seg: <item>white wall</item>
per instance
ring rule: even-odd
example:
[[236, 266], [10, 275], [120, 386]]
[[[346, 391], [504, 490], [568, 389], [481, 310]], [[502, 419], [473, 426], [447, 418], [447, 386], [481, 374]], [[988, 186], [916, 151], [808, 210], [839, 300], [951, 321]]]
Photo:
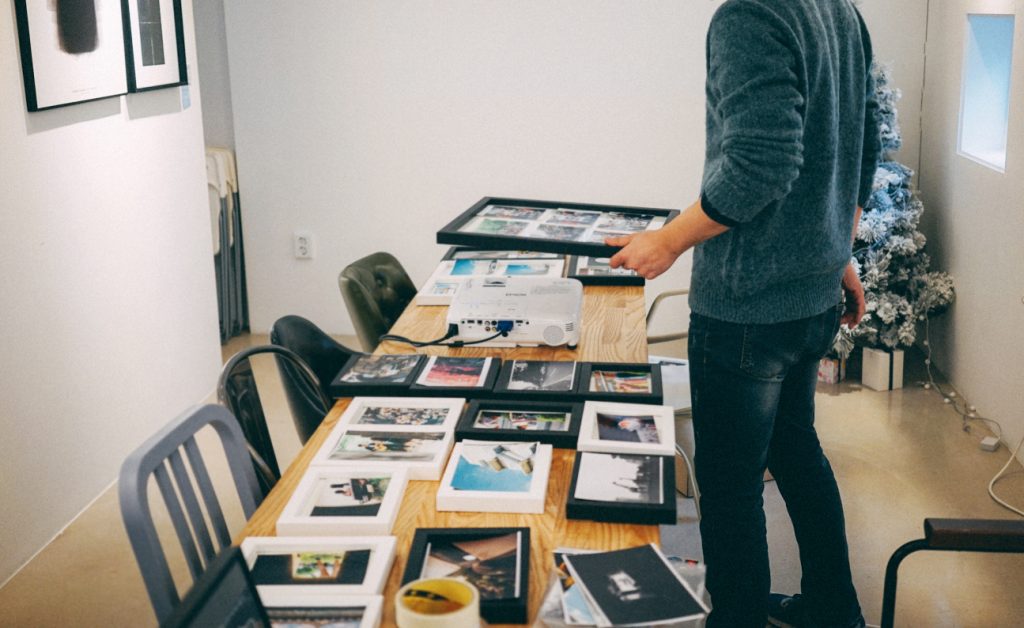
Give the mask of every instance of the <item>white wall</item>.
[[[278, 316], [291, 313], [307, 316], [334, 333], [352, 332], [337, 286], [337, 273], [349, 262], [377, 250], [390, 250], [402, 260], [417, 284], [425, 280], [445, 247], [433, 244], [435, 231], [484, 195], [684, 208], [698, 196], [704, 149], [704, 45], [706, 28], [719, 1], [629, 3], [605, 0], [498, 2], [458, 1], [373, 3], [321, 1], [296, 4], [227, 0], [226, 18], [253, 330], [267, 329]], [[917, 119], [924, 35], [924, 0], [900, 0], [897, 20], [891, 2], [872, 0], [861, 6], [874, 33], [879, 59], [895, 61], [895, 74], [908, 95], [903, 104], [909, 165], [917, 167]], [[292, 259], [291, 233], [300, 227], [315, 234], [317, 254], [312, 261]], [[661, 290], [689, 285], [690, 255], [648, 289], [649, 298]], [[668, 324], [686, 324], [678, 314]]]
[[[0, 584], [113, 481], [125, 456], [167, 421], [203, 397], [214, 386], [219, 364], [219, 345], [198, 94], [193, 93], [193, 106], [183, 112], [176, 88], [27, 114], [12, 2], [0, 14], [0, 147], [0, 347], [0, 570]], [[188, 60], [194, 72], [191, 2], [185, 2]]]
[[230, 86], [230, 77], [225, 34], [224, 7], [223, 0], [199, 0], [194, 2], [196, 46], [198, 61], [198, 78], [203, 93], [202, 112], [205, 141], [207, 145], [234, 148], [234, 126]]
[[[952, 0], [932, 3], [928, 39], [921, 191], [926, 210], [923, 221], [936, 267], [952, 273], [958, 297], [950, 312], [934, 320], [932, 339], [936, 362], [981, 414], [1000, 421], [1005, 429], [1004, 443], [1015, 445], [1024, 435], [1024, 398], [1020, 364], [1024, 349], [1024, 210], [1024, 108], [1024, 2], [1009, 0]], [[1000, 173], [957, 154], [957, 136], [966, 17], [967, 12], [1016, 13], [1006, 173]]]

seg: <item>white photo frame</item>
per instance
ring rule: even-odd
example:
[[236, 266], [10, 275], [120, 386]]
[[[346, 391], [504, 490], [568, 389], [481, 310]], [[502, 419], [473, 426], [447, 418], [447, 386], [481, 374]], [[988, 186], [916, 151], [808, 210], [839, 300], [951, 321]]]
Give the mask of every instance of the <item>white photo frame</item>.
[[[312, 536], [387, 535], [391, 533], [407, 484], [407, 472], [403, 469], [388, 470], [339, 467], [319, 467], [314, 465], [309, 467], [279, 517], [276, 526], [278, 536]], [[380, 479], [387, 479], [381, 496], [372, 496], [381, 485]]]
[[[361, 430], [421, 428], [433, 431], [454, 431], [466, 401], [464, 398], [416, 397], [354, 397], [337, 423], [351, 429]], [[387, 416], [395, 414], [386, 409], [435, 410], [439, 412], [417, 417]], [[438, 423], [436, 416], [443, 412], [445, 417]], [[376, 408], [384, 409], [384, 412], [373, 413]]]
[[[430, 427], [375, 425], [349, 425], [340, 420], [312, 460], [310, 465], [355, 468], [367, 470], [382, 470], [405, 469], [410, 480], [439, 480], [454, 441], [453, 428], [441, 429]], [[462, 399], [458, 400], [461, 412]]]
[[[553, 446], [534, 442], [508, 441], [480, 441], [464, 440], [455, 445], [436, 496], [436, 510], [442, 511], [542, 514], [545, 509], [546, 494], [553, 452]], [[464, 456], [473, 447], [496, 449], [495, 460], [498, 460], [497, 447], [511, 452], [513, 461], [522, 458], [519, 451], [526, 446], [532, 446], [536, 448], [532, 456], [532, 472], [528, 481], [517, 477], [515, 483], [522, 483], [525, 490], [470, 490], [453, 486], [457, 475], [470, 477], [465, 471], [476, 465], [486, 469], [485, 463], [473, 460], [476, 455]], [[475, 481], [479, 476], [473, 475], [471, 481]], [[510, 483], [502, 481], [502, 485], [507, 487]], [[512, 466], [506, 463], [506, 471]]]
[[287, 593], [276, 599], [274, 604], [264, 604], [272, 620], [280, 620], [274, 616], [274, 610], [279, 608], [298, 609], [353, 608], [363, 608], [363, 615], [358, 628], [379, 628], [381, 621], [383, 606], [383, 595], [368, 595], [338, 596], [319, 593]]
[[[335, 596], [356, 595], [374, 595], [381, 594], [386, 583], [395, 557], [396, 538], [392, 536], [340, 537], [311, 537], [247, 537], [242, 541], [241, 550], [256, 583], [256, 588], [264, 605], [280, 606], [289, 598], [297, 594], [315, 594]], [[269, 583], [262, 578], [257, 559], [266, 556], [287, 556], [293, 554], [344, 554], [369, 550], [370, 554], [361, 583], [331, 584], [312, 584], [298, 583], [300, 579], [294, 578], [287, 582]]]
[[[583, 416], [577, 446], [577, 451], [586, 451], [608, 453], [630, 453], [667, 456], [675, 456], [675, 436], [674, 413], [672, 406], [593, 401], [587, 401], [584, 405]], [[643, 420], [630, 422], [626, 425], [608, 425], [607, 417], [618, 417], [622, 419], [637, 418]], [[647, 440], [656, 433], [656, 439]], [[631, 440], [618, 440], [618, 436]]]

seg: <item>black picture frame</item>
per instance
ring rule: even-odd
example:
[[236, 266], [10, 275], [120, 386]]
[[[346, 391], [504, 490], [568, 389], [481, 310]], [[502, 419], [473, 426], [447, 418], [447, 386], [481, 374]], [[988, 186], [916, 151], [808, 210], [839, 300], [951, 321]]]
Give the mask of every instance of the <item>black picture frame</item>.
[[[573, 520], [587, 520], [616, 523], [626, 523], [650, 525], [663, 524], [675, 524], [677, 520], [677, 507], [675, 493], [675, 456], [657, 456], [641, 454], [614, 454], [579, 451], [575, 456], [573, 474], [566, 501], [566, 518]], [[581, 460], [586, 456], [620, 456], [653, 458], [661, 460], [661, 486], [662, 503], [658, 504], [600, 501], [577, 499], [575, 495], [580, 478]]]
[[[581, 399], [600, 401], [609, 401], [660, 405], [663, 404], [664, 397], [661, 368], [661, 364], [637, 363], [602, 363], [584, 362], [581, 367], [576, 396]], [[593, 371], [617, 371], [615, 370], [650, 373], [651, 393], [635, 393], [608, 391], [590, 391], [590, 384]]]
[[484, 197], [437, 232], [437, 243], [464, 246], [485, 249], [510, 250], [528, 250], [573, 255], [587, 255], [597, 257], [611, 257], [619, 248], [600, 243], [582, 242], [561, 239], [464, 232], [460, 230], [476, 218], [489, 204], [541, 210], [560, 209], [633, 215], [647, 215], [664, 218], [665, 225], [679, 214], [679, 210], [671, 209], [561, 202], [500, 197]]
[[[494, 399], [472, 400], [463, 412], [456, 427], [455, 436], [456, 441], [467, 440], [503, 441], [510, 440], [529, 440], [551, 445], [556, 448], [567, 449], [575, 449], [582, 421], [583, 404], [579, 402], [565, 401], [531, 401]], [[475, 420], [479, 412], [488, 410], [502, 412], [554, 412], [571, 414], [568, 431], [541, 431], [506, 429], [490, 429], [474, 427]]]
[[258, 594], [255, 583], [241, 551], [237, 546], [229, 546], [220, 553], [196, 581], [181, 602], [161, 624], [162, 628], [185, 628], [204, 625], [233, 626], [249, 625], [271, 627], [270, 620]]
[[[181, 0], [171, 0], [170, 15], [164, 16], [161, 10], [161, 2], [156, 0], [122, 0], [123, 30], [128, 93], [135, 93], [184, 85], [188, 84], [183, 18]], [[163, 41], [163, 17], [170, 17], [173, 21], [173, 42]], [[144, 8], [157, 11], [157, 15], [151, 19], [138, 13]], [[147, 46], [141, 45], [144, 38], [154, 45]], [[159, 67], [159, 72], [147, 71], [151, 67]], [[174, 56], [168, 60], [168, 50], [173, 50]]]
[[578, 280], [585, 285], [618, 286], [644, 286], [646, 282], [645, 278], [634, 271], [626, 271], [631, 274], [616, 274], [602, 275], [580, 274], [580, 264], [581, 258], [594, 258], [591, 256], [582, 256], [574, 255], [569, 258], [566, 276], [569, 278]]
[[408, 560], [402, 579], [402, 586], [421, 577], [428, 545], [442, 541], [474, 540], [519, 533], [521, 541], [518, 552], [518, 588], [520, 593], [519, 597], [500, 599], [480, 599], [480, 614], [488, 622], [494, 624], [520, 624], [528, 622], [529, 575], [530, 567], [530, 527], [510, 527], [508, 528], [417, 528], [410, 547]]
[[122, 22], [122, 0], [96, 0], [92, 3], [55, 3], [52, 17], [50, 3], [33, 0], [15, 0], [14, 4], [27, 110], [35, 112], [119, 96], [128, 92]]
[[[582, 363], [574, 361], [538, 360], [520, 360], [510, 359], [504, 361], [495, 382], [493, 389], [495, 399], [524, 400], [540, 400], [576, 398], [580, 380]], [[516, 362], [539, 363], [557, 362], [566, 364], [573, 363], [573, 379], [571, 387], [567, 390], [521, 389], [509, 389]]]
[[[473, 259], [514, 259], [518, 260], [549, 259], [557, 259], [564, 256], [563, 254], [540, 251], [511, 251], [505, 250], [483, 249], [473, 247], [453, 246], [447, 250], [441, 260], [446, 261], [465, 258], [457, 257], [460, 254], [470, 254], [474, 255]], [[508, 253], [512, 253], [521, 255], [526, 253], [525, 257], [518, 257], [509, 256]]]
[[333, 379], [328, 387], [331, 395], [336, 398], [350, 397], [363, 395], [378, 396], [402, 396], [408, 394], [408, 389], [415, 381], [428, 357], [421, 354], [400, 354], [401, 357], [415, 356], [417, 360], [410, 374], [398, 382], [346, 382], [341, 379], [362, 360], [368, 358], [386, 358], [391, 356], [378, 354], [367, 354], [359, 353], [351, 356]]
[[[493, 389], [502, 365], [502, 359], [495, 357], [491, 357], [487, 370], [479, 385], [473, 386], [434, 386], [422, 385], [414, 382], [403, 394], [420, 397], [461, 397], [469, 399], [488, 397], [493, 395]], [[460, 358], [470, 356], [428, 356], [421, 366], [416, 376], [417, 380], [431, 365], [431, 358], [445, 359]]]

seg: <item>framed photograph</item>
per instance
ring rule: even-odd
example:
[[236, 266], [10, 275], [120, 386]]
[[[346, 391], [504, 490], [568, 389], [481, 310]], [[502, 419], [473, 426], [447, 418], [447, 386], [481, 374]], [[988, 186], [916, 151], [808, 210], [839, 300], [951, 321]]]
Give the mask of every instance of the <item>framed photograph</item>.
[[422, 365], [426, 361], [426, 356], [417, 354], [397, 355], [365, 354], [356, 354], [351, 356], [330, 384], [330, 393], [336, 397], [346, 397], [360, 395], [374, 395], [387, 394], [408, 389], [412, 384]]
[[402, 580], [403, 585], [416, 579], [443, 577], [461, 578], [476, 586], [480, 593], [481, 616], [489, 623], [527, 623], [529, 580], [530, 528], [420, 528], [416, 530], [410, 549], [409, 558]]
[[339, 419], [339, 423], [351, 428], [360, 430], [385, 427], [389, 429], [420, 428], [437, 431], [451, 431], [455, 428], [465, 404], [465, 398], [441, 398], [433, 397], [425, 398], [403, 397], [357, 397], [352, 399], [348, 407]]
[[312, 465], [355, 468], [362, 470], [381, 470], [406, 469], [410, 480], [439, 480], [452, 447], [453, 437], [452, 429], [425, 426], [372, 424], [351, 424], [339, 420], [311, 462]]
[[572, 361], [545, 361], [511, 360], [504, 362], [494, 387], [494, 397], [499, 398], [522, 399], [566, 398], [574, 396], [579, 378], [579, 363]]
[[334, 628], [376, 628], [380, 626], [383, 606], [383, 595], [358, 595], [341, 597], [316, 593], [296, 593], [281, 595], [272, 606], [265, 607], [273, 626], [313, 627], [318, 626], [328, 626]]
[[520, 250], [521, 251], [480, 249], [469, 247], [449, 247], [442, 259], [447, 260], [475, 259], [484, 260], [525, 260], [548, 259], [563, 259], [564, 255], [548, 252]]
[[580, 586], [598, 626], [665, 624], [699, 620], [707, 614], [708, 609], [654, 544], [608, 552], [564, 555], [564, 560], [574, 581]]
[[577, 447], [578, 451], [586, 451], [610, 453], [630, 453], [667, 456], [675, 456], [674, 412], [670, 406], [588, 401], [584, 403], [583, 417]]
[[128, 90], [122, 0], [74, 0], [62, 1], [14, 0], [26, 98], [28, 111], [32, 112], [125, 94]]
[[181, 0], [123, 0], [125, 54], [127, 61], [128, 88], [130, 93], [188, 84], [187, 75]]
[[635, 363], [582, 363], [576, 396], [590, 400], [605, 400], [639, 403], [662, 404], [664, 399], [661, 364]]
[[621, 268], [611, 268], [610, 263], [610, 257], [570, 256], [567, 277], [578, 280], [585, 285], [639, 286], [645, 286], [645, 278], [632, 270]]
[[354, 468], [324, 467], [310, 466], [283, 510], [276, 524], [276, 531], [279, 536], [307, 536], [390, 535], [406, 487], [407, 473], [402, 469], [389, 470], [377, 469], [361, 470]]
[[510, 400], [473, 400], [460, 418], [456, 431], [456, 440], [514, 440], [525, 437], [558, 448], [575, 449], [582, 418], [583, 404], [564, 401], [541, 401], [537, 402]]
[[482, 357], [429, 356], [410, 389], [410, 393], [428, 396], [452, 397], [457, 396], [478, 398], [491, 395], [502, 361], [498, 358]]
[[605, 238], [659, 229], [679, 214], [678, 210], [545, 201], [508, 198], [485, 197], [437, 232], [437, 242], [486, 249], [516, 250], [523, 249], [563, 254], [610, 257], [618, 248], [604, 244]]
[[471, 277], [505, 277], [520, 276], [543, 277], [562, 277], [566, 261], [561, 255], [551, 259], [510, 258], [506, 259], [480, 259], [468, 258], [442, 261], [417, 295], [416, 300], [418, 305], [449, 305], [458, 287]]
[[491, 441], [461, 441], [455, 445], [436, 496], [436, 507], [438, 511], [519, 513], [543, 514], [547, 487], [553, 451], [551, 446], [535, 442]]
[[264, 606], [275, 605], [289, 596], [299, 593], [318, 593], [324, 595], [373, 595], [382, 593], [394, 559], [396, 540], [393, 536], [351, 537], [246, 537], [240, 545]]
[[588, 452], [577, 452], [572, 479], [566, 505], [566, 518], [581, 519], [616, 523], [655, 524], [675, 524], [677, 515], [675, 492], [674, 456]]

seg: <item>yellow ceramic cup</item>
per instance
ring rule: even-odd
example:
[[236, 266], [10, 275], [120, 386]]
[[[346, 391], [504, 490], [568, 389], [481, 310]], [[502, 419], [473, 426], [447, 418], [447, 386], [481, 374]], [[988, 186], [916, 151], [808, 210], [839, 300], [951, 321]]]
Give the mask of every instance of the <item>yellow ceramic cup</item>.
[[481, 625], [479, 613], [479, 592], [473, 585], [463, 580], [450, 578], [419, 579], [407, 584], [398, 591], [395, 601], [396, 609], [396, 620], [399, 628], [477, 628]]

